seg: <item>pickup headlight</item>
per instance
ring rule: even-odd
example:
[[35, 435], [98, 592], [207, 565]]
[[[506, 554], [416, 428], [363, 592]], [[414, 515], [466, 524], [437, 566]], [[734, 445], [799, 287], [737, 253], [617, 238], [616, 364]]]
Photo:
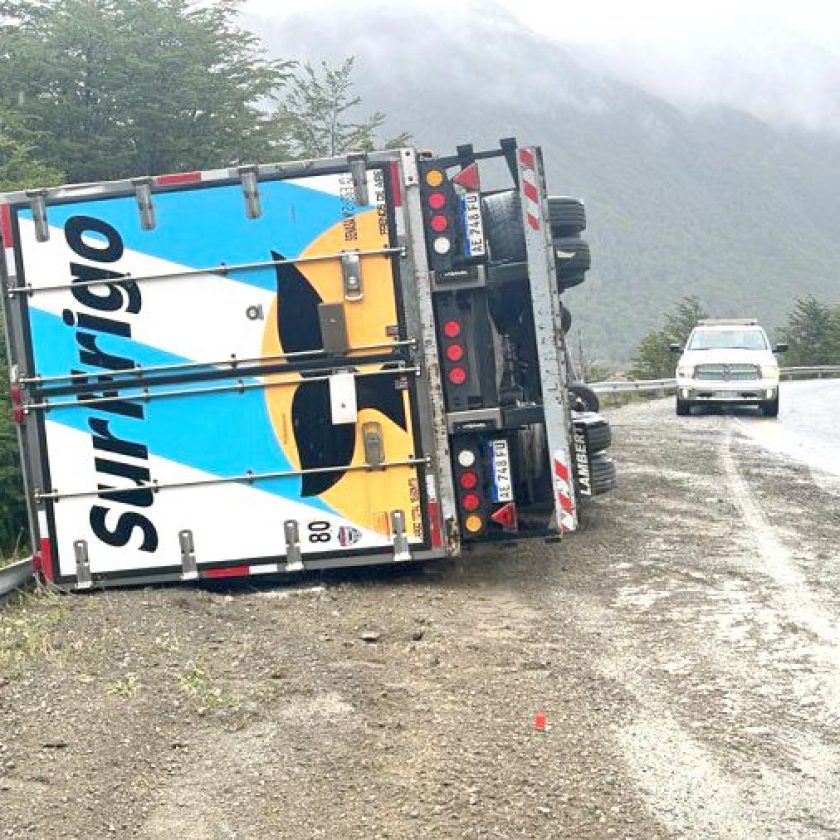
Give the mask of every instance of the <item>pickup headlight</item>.
[[694, 373], [694, 367], [690, 365], [678, 365], [676, 372], [676, 376], [679, 378], [692, 378]]
[[778, 380], [779, 376], [779, 369], [777, 365], [761, 365], [761, 375], [763, 379]]

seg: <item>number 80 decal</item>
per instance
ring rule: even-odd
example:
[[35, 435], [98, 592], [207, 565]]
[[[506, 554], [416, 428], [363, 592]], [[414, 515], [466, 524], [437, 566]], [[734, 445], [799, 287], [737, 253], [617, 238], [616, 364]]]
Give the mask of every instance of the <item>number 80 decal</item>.
[[326, 543], [332, 540], [332, 536], [330, 530], [330, 522], [322, 520], [316, 520], [308, 524], [309, 533], [308, 538], [310, 543]]

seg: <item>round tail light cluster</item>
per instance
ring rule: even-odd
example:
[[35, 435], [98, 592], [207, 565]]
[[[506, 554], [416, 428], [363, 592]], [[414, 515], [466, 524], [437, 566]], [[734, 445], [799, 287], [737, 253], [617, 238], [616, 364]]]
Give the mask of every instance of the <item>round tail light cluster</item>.
[[446, 360], [449, 364], [446, 374], [448, 382], [456, 386], [461, 386], [468, 380], [468, 374], [465, 362], [465, 349], [462, 337], [462, 323], [454, 319], [449, 319], [443, 322], [441, 330], [445, 339], [443, 351]]
[[446, 257], [453, 250], [453, 242], [451, 237], [450, 201], [448, 193], [452, 189], [446, 182], [446, 175], [442, 169], [432, 168], [425, 172], [424, 180], [427, 190], [425, 196], [427, 215], [427, 221], [429, 228], [434, 235], [430, 240], [431, 246], [434, 253], [441, 257]]
[[456, 448], [454, 461], [458, 494], [458, 502], [465, 536], [472, 537], [479, 536], [486, 528], [487, 502], [484, 496], [484, 487], [483, 466], [476, 447], [470, 443]]

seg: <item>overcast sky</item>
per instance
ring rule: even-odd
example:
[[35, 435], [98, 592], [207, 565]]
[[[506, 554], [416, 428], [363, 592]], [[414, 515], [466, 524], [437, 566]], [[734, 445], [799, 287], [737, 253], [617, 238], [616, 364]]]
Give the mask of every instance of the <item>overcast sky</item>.
[[[534, 32], [574, 47], [589, 65], [685, 107], [720, 105], [741, 108], [760, 118], [818, 130], [827, 129], [840, 134], [840, 2], [836, 0], [582, 0], [561, 2], [542, 0], [495, 0], [495, 4], [505, 9]], [[467, 38], [469, 15], [482, 14], [487, 5], [479, 0], [389, 0], [279, 0], [246, 0], [245, 10], [264, 17], [280, 18], [297, 13], [321, 13], [330, 6], [340, 6], [344, 10], [381, 6], [438, 10], [440, 16], [456, 16]]]
[[[584, 2], [547, 2], [543, 0], [495, 0], [535, 31], [567, 41], [608, 44], [629, 40], [640, 42], [668, 42], [675, 37], [695, 42], [699, 39], [729, 41], [732, 28], [744, 29], [745, 36], [758, 21], [781, 25], [840, 54], [840, 6], [833, 0], [696, 0], [588, 0]], [[338, 4], [338, 0], [283, 0], [282, 5], [275, 0], [246, 0], [245, 9], [266, 16], [282, 16], [299, 11], [309, 12], [316, 9]], [[351, 5], [357, 7], [382, 5], [427, 8], [438, 5], [467, 7], [482, 5], [468, 0], [410, 0], [400, 3], [384, 3], [380, 0], [354, 0]]]

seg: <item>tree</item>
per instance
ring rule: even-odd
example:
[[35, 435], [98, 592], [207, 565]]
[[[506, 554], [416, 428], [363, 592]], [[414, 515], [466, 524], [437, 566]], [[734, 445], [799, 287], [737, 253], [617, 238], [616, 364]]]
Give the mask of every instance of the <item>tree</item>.
[[699, 320], [709, 317], [697, 297], [689, 296], [681, 300], [674, 311], [665, 315], [665, 322], [662, 330], [649, 332], [639, 344], [630, 372], [637, 379], [656, 379], [673, 377], [675, 368], [675, 358], [669, 346], [673, 343], [683, 346], [692, 330]]
[[4, 557], [16, 547], [26, 543], [27, 517], [16, 430], [12, 421], [9, 394], [9, 377], [6, 362], [4, 358], [0, 363], [0, 566]]
[[[24, 548], [27, 521], [16, 429], [12, 421], [9, 390], [9, 376], [4, 343], [0, 345], [0, 566], [5, 556], [17, 547]], [[62, 180], [61, 173], [46, 166], [35, 159], [31, 153], [31, 136], [23, 129], [17, 116], [0, 108], [0, 191], [9, 191], [58, 183]], [[0, 314], [0, 333], [5, 327]]]
[[1, 8], [7, 23], [0, 31], [0, 91], [7, 108], [16, 109], [37, 132], [35, 155], [76, 182], [239, 164], [267, 159], [276, 140], [276, 126], [262, 106], [288, 75], [290, 63], [263, 59], [259, 39], [239, 27], [237, 0], [198, 5], [185, 0], [4, 0]]
[[[385, 121], [385, 115], [376, 110], [361, 122], [349, 121], [349, 116], [361, 102], [361, 97], [352, 95], [353, 83], [351, 77], [355, 58], [349, 57], [337, 68], [331, 68], [323, 61], [318, 72], [307, 62], [289, 81], [285, 95], [278, 108], [275, 116], [281, 139], [282, 155], [287, 158], [331, 157], [351, 151], [371, 151], [377, 146], [375, 134]], [[410, 135], [404, 133], [381, 143], [382, 147], [388, 148], [404, 145], [410, 141]]]
[[782, 341], [788, 343], [789, 349], [784, 358], [787, 366], [802, 366], [840, 364], [840, 305], [830, 305], [819, 302], [811, 295], [796, 300], [793, 311], [789, 314], [787, 323], [779, 332]]
[[32, 149], [34, 137], [22, 127], [22, 121], [19, 116], [0, 107], [0, 191], [10, 191], [51, 185], [62, 182], [62, 174], [57, 170], [45, 165], [33, 157]]

